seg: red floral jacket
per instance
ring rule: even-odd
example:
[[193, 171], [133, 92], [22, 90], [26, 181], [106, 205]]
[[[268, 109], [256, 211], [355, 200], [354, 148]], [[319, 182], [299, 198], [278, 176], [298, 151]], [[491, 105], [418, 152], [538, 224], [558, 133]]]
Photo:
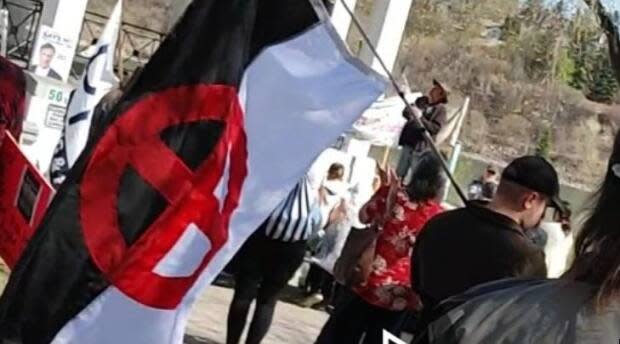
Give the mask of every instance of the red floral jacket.
[[[356, 288], [355, 292], [367, 302], [375, 306], [394, 311], [402, 311], [408, 309], [418, 309], [420, 305], [419, 297], [414, 293], [411, 287], [411, 253], [417, 236], [428, 220], [443, 211], [442, 207], [435, 202], [414, 203], [410, 202], [404, 190], [399, 190], [396, 195], [390, 219], [384, 225], [378, 238], [375, 257], [370, 278], [361, 286]], [[372, 219], [380, 218], [384, 214], [389, 191], [389, 187], [382, 187], [370, 201], [366, 208], [366, 214]]]

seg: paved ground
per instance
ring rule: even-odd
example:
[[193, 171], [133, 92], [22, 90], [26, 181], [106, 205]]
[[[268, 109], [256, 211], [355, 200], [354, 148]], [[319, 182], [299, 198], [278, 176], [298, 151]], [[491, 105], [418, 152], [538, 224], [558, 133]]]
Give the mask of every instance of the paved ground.
[[[186, 344], [212, 344], [225, 342], [225, 335], [227, 307], [232, 297], [232, 291], [226, 288], [218, 287], [211, 287], [202, 296], [194, 307], [188, 326]], [[314, 310], [301, 308], [297, 306], [280, 302], [277, 308], [272, 329], [263, 343], [268, 344], [309, 344], [314, 342], [322, 326], [327, 319], [327, 314]]]
[[[186, 344], [225, 344], [226, 328], [226, 317], [229, 303], [232, 297], [232, 289], [214, 286], [206, 290], [195, 305], [191, 314], [187, 330]], [[327, 314], [310, 309], [305, 309], [288, 303], [280, 302], [277, 307], [273, 325], [271, 330], [263, 344], [309, 344], [314, 342], [322, 326], [327, 319]], [[0, 293], [6, 282], [7, 275], [0, 265]]]

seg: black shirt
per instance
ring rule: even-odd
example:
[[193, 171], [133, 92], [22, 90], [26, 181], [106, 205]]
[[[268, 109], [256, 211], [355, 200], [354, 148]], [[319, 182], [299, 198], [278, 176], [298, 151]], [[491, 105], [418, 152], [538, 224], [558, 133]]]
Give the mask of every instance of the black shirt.
[[[412, 119], [406, 108], [403, 114], [408, 120], [403, 129], [399, 141], [399, 146], [408, 146], [420, 151], [426, 148], [426, 146], [423, 135], [425, 129], [419, 126], [418, 121]], [[421, 120], [432, 137], [435, 138], [441, 130], [444, 125], [447, 121], [447, 110], [444, 104], [439, 104], [428, 107], [423, 113]]]
[[420, 296], [426, 309], [431, 309], [445, 299], [462, 293], [470, 288], [483, 283], [511, 277], [534, 278], [546, 278], [545, 253], [533, 244], [524, 234], [517, 223], [505, 216], [478, 205], [470, 204], [465, 208], [447, 212], [434, 218], [424, 228], [416, 243], [412, 258], [412, 285]]

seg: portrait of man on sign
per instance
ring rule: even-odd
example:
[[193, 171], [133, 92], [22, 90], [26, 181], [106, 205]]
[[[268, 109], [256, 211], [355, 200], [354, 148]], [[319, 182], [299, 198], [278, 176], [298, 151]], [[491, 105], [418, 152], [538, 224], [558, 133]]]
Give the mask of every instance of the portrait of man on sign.
[[48, 77], [57, 80], [63, 80], [59, 73], [52, 68], [52, 63], [56, 55], [56, 48], [51, 43], [47, 43], [40, 47], [39, 54], [39, 60], [37, 65], [31, 66], [30, 71], [35, 73], [36, 75], [44, 77]]

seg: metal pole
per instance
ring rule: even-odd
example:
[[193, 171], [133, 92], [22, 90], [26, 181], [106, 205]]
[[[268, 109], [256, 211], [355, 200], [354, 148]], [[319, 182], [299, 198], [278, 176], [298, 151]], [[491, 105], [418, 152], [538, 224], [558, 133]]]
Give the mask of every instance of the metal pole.
[[[449, 163], [449, 169], [452, 175], [453, 174], [457, 171], [456, 170], [462, 151], [462, 145], [460, 142], [456, 142], [456, 143], [453, 147]], [[451, 183], [448, 181], [446, 184], [444, 191], [443, 202], [447, 202], [450, 191]]]
[[[388, 77], [392, 85], [410, 113], [414, 113], [412, 106], [406, 99], [405, 94], [400, 87], [397, 82], [391, 71], [387, 66], [377, 51], [355, 14], [344, 0], [340, 0], [345, 9], [351, 17], [354, 25], [359, 31], [371, 52], [375, 56], [377, 61]], [[440, 159], [442, 167], [456, 191], [464, 206], [467, 202], [467, 198], [465, 194], [454, 178], [445, 160], [441, 154], [434, 141], [426, 129], [423, 134], [424, 139], [429, 145], [434, 154]], [[426, 128], [423, 122], [414, 117], [420, 127]]]
[[5, 7], [0, 10], [0, 55], [5, 56], [7, 55], [7, 44], [8, 40], [9, 22], [9, 12]]
[[391, 147], [389, 146], [385, 146], [385, 148], [381, 165], [383, 167], [381, 168], [387, 169], [387, 167], [389, 163], [389, 159], [391, 151]]

